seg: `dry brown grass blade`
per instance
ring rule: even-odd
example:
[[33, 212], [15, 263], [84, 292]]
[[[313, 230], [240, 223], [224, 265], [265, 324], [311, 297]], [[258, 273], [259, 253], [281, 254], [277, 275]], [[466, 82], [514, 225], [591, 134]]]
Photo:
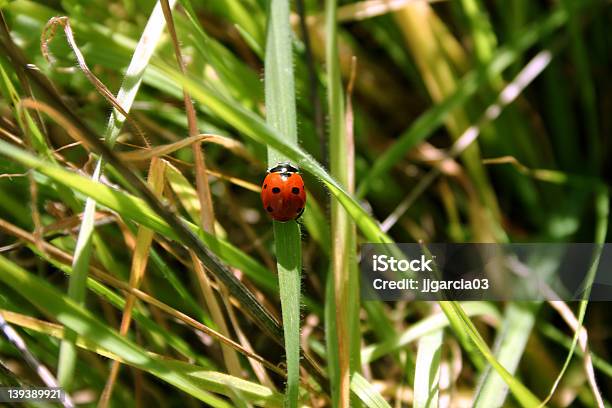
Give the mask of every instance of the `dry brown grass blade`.
[[82, 53], [76, 43], [72, 29], [70, 25], [69, 18], [65, 16], [55, 17], [50, 19], [42, 30], [41, 39], [41, 52], [50, 64], [54, 64], [55, 60], [49, 50], [49, 44], [55, 37], [56, 30], [58, 26], [62, 26], [69, 45], [75, 55], [79, 67], [86, 77], [95, 88], [115, 109], [121, 113], [143, 141], [146, 146], [150, 145], [143, 131], [138, 125], [124, 109], [111, 91], [93, 74], [88, 66]]
[[260, 186], [253, 183], [248, 182], [239, 178], [215, 171], [208, 169], [208, 173], [213, 176], [221, 179], [226, 180], [231, 183], [256, 193], [259, 194], [261, 190]]
[[[64, 326], [54, 323], [35, 318], [34, 317], [6, 310], [0, 309], [0, 314], [4, 317], [6, 321], [11, 323], [17, 326], [44, 333], [59, 339], [64, 339]], [[83, 348], [94, 352], [100, 355], [113, 359], [121, 360], [120, 358], [107, 350], [101, 348], [90, 341], [79, 336], [76, 341], [76, 344]]]
[[[198, 192], [202, 206], [201, 217], [201, 224], [207, 232], [214, 233], [214, 214], [204, 155], [199, 143], [193, 143], [194, 161], [196, 165], [196, 183]], [[160, 1], [175, 53], [176, 59], [180, 70], [183, 74], [187, 74], [187, 70], [182, 55], [178, 38], [175, 27], [171, 9], [167, 0]], [[192, 100], [187, 90], [183, 87], [183, 92], [184, 104], [187, 117], [189, 136], [197, 136], [199, 133], [197, 125], [197, 120], [196, 111]]]
[[[474, 124], [466, 128], [464, 132], [458, 136], [453, 144], [448, 150], [446, 157], [454, 159], [467, 150], [477, 139], [483, 126], [497, 119], [505, 107], [512, 103], [521, 93], [549, 64], [553, 56], [550, 50], [545, 49], [541, 51], [532, 58], [510, 83], [505, 86], [494, 103], [488, 106], [483, 113]], [[386, 231], [405, 213], [412, 203], [441, 173], [442, 169], [436, 166], [427, 175], [420, 179], [417, 185], [386, 219], [382, 224], [382, 229]], [[535, 177], [535, 173], [519, 163], [514, 157], [505, 156], [500, 158], [482, 160], [481, 164], [491, 164], [510, 163], [516, 166], [519, 170]], [[538, 170], [540, 177], [543, 170]]]
[[357, 73], [357, 57], [353, 56], [351, 60], [351, 68], [346, 93], [345, 123], [347, 152], [349, 152], [347, 165], [348, 169], [347, 191], [352, 194], [354, 193], [355, 185], [355, 174], [354, 170], [355, 166], [355, 157], [354, 152], [355, 148], [354, 137], [354, 116], [352, 99]]
[[[287, 375], [284, 371], [257, 354], [244, 349], [241, 345], [185, 314], [162, 302], [150, 295], [138, 289], [132, 288], [126, 283], [121, 281], [97, 266], [93, 265], [90, 268], [91, 275], [100, 282], [121, 290], [128, 294], [132, 294], [140, 300], [157, 308], [168, 315], [201, 332], [233, 348], [247, 357], [256, 360], [272, 371], [284, 377]], [[32, 234], [0, 218], [0, 230], [21, 240], [34, 244], [34, 238]], [[42, 245], [44, 253], [49, 257], [68, 266], [72, 264], [72, 255], [44, 241]]]
[[[223, 299], [231, 322], [236, 332], [238, 339], [243, 347], [249, 351], [253, 351], [250, 341], [241, 328], [235, 312], [231, 303], [229, 295], [225, 289], [222, 289], [224, 293]], [[273, 390], [276, 390], [276, 386], [267, 373], [263, 365], [259, 362], [253, 359], [248, 359], [253, 371], [260, 382], [262, 384]]]
[[30, 204], [33, 224], [34, 226], [34, 231], [33, 235], [35, 239], [35, 244], [40, 250], [41, 246], [41, 239], [43, 232], [43, 225], [42, 225], [40, 213], [38, 209], [38, 186], [34, 177], [34, 173], [29, 171], [28, 175], [30, 196]]
[[249, 153], [241, 142], [227, 137], [211, 134], [199, 134], [197, 135], [188, 137], [173, 143], [158, 146], [151, 148], [141, 149], [129, 152], [123, 152], [118, 154], [120, 158], [126, 161], [145, 161], [152, 158], [170, 154], [180, 149], [191, 145], [203, 143], [213, 143], [223, 146], [237, 155], [246, 159], [253, 163], [257, 160]]
[[64, 129], [71, 138], [82, 143], [83, 146], [88, 150], [93, 150], [91, 145], [81, 133], [78, 128], [61, 113], [50, 105], [44, 102], [27, 98], [20, 101], [20, 106], [29, 109], [33, 109], [45, 113]]
[[[196, 177], [196, 188], [201, 207], [200, 216], [200, 224], [205, 231], [215, 235], [215, 218], [204, 155], [200, 142], [196, 141], [192, 144], [194, 157]], [[199, 285], [212, 317], [220, 331], [223, 335], [229, 337], [229, 331], [221, 308], [212, 288], [204, 266], [193, 251], [190, 252]], [[187, 73], [173, 19], [172, 12], [167, 0], [160, 0], [174, 49], [177, 62], [180, 70], [183, 74]], [[192, 100], [187, 90], [183, 88], [184, 103], [186, 112], [189, 131], [189, 136], [195, 136], [199, 135], [195, 108]], [[239, 360], [235, 352], [228, 347], [222, 346], [223, 355], [226, 366], [230, 374], [240, 377], [242, 373]]]
[[563, 301], [549, 301], [548, 303], [555, 309], [567, 324], [574, 332], [579, 331], [578, 339], [578, 343], [583, 353], [583, 367], [593, 394], [599, 408], [604, 408], [605, 406], [601, 393], [597, 384], [591, 355], [588, 344], [588, 334], [586, 328], [580, 324], [577, 318], [567, 304]]
[[[153, 239], [153, 231], [140, 225], [137, 232], [136, 243], [132, 260], [129, 285], [132, 288], [138, 289], [143, 281], [149, 257], [149, 253]], [[160, 198], [162, 194], [164, 185], [165, 161], [155, 158], [151, 161], [148, 178], [148, 182], [151, 186], [153, 192]], [[119, 372], [120, 364], [117, 360], [111, 364], [111, 369], [105, 387], [98, 402], [98, 406], [102, 408], [106, 408], [110, 400], [115, 382]], [[136, 297], [132, 294], [128, 294], [124, 307], [120, 329], [120, 334], [126, 336], [130, 326], [132, 315], [132, 310], [135, 304]]]
[[[9, 342], [14, 346], [25, 361], [47, 387], [54, 388], [59, 387], [58, 381], [48, 368], [40, 362], [37, 358], [29, 349], [26, 343], [20, 335], [13, 328], [7, 321], [5, 313], [0, 309], [0, 331]], [[71, 397], [67, 394], [63, 396], [60, 402], [65, 408], [74, 408], [74, 404]]]
[[[351, 270], [349, 263], [353, 261], [348, 254], [355, 252], [351, 247], [355, 242], [350, 238], [355, 236], [355, 226], [341, 208], [334, 211], [332, 206], [332, 224], [335, 228], [333, 233], [334, 241], [332, 263], [334, 277], [335, 305], [338, 351], [339, 381], [339, 399], [338, 404], [343, 407], [350, 407], [350, 400], [351, 350], [351, 339], [352, 313], [350, 276]], [[337, 169], [339, 175], [345, 174], [345, 186], [350, 193], [354, 192], [354, 167], [353, 112], [350, 100], [356, 77], [356, 58], [352, 56], [349, 79], [345, 96], [346, 106], [343, 117], [338, 120], [344, 120], [344, 128], [342, 134], [346, 148], [347, 159], [345, 163], [347, 169]], [[331, 160], [333, 165], [334, 156]]]
[[[230, 332], [224, 316], [209, 277], [202, 264], [194, 253], [190, 250], [190, 255], [196, 275], [200, 289], [204, 298], [204, 300], [213, 320], [217, 326], [220, 333], [229, 338]], [[241, 378], [243, 374], [239, 359], [235, 351], [222, 343], [221, 347], [225, 364], [230, 374]]]

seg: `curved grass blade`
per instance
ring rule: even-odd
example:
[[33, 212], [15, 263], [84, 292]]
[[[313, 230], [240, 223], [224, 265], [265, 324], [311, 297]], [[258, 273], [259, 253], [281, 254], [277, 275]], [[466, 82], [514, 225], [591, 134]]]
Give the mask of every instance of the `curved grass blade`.
[[[133, 55], [123, 83], [117, 95], [117, 100], [125, 113], [129, 113], [138, 91], [146, 68], [161, 37], [164, 27], [163, 15], [158, 3], [151, 15]], [[81, 228], [78, 235], [74, 258], [73, 271], [69, 282], [68, 295], [79, 303], [84, 304], [86, 279], [92, 248], [92, 237], [94, 230], [94, 220], [96, 209], [96, 202], [89, 197], [86, 202]], [[61, 343], [58, 371], [59, 382], [65, 387], [69, 387], [73, 378], [76, 359], [76, 349], [69, 336]], [[116, 141], [126, 117], [115, 107], [109, 118], [104, 137], [105, 141], [112, 147]], [[95, 182], [99, 179], [102, 173], [103, 164], [100, 158], [96, 165], [92, 178]]]
[[537, 397], [499, 363], [478, 331], [475, 327], [473, 323], [457, 302], [440, 301], [439, 304], [448, 320], [459, 327], [464, 328], [470, 340], [486, 360], [504, 380], [519, 403], [524, 407], [534, 407], [542, 405]]
[[352, 375], [350, 387], [351, 391], [361, 400], [366, 407], [371, 408], [391, 408], [391, 407], [371, 384], [359, 373], [355, 372]]
[[591, 263], [585, 279], [583, 297], [580, 303], [577, 319], [578, 325], [573, 337], [570, 349], [563, 366], [546, 398], [542, 404], [543, 405], [550, 400], [567, 369], [570, 363], [577, 345], [582, 328], [588, 305], [592, 284], [596, 275], [600, 257], [602, 253], [602, 245], [605, 241], [608, 229], [609, 217], [609, 209], [610, 203], [609, 192], [607, 188], [597, 188], [595, 195], [595, 209], [597, 220], [595, 227], [595, 233], [594, 242], [598, 244], [593, 252]]
[[[179, 240], [173, 228], [152, 211], [150, 207], [141, 199], [128, 194], [64, 169], [56, 165], [43, 161], [36, 157], [3, 141], [0, 141], [0, 152], [29, 167], [70, 188], [96, 200], [99, 204], [117, 211], [121, 216], [146, 226], [162, 236]], [[230, 265], [240, 269], [264, 289], [272, 293], [278, 290], [273, 277], [269, 271], [256, 261], [226, 241], [215, 237], [200, 230], [193, 224], [183, 221], [191, 231], [202, 235], [202, 239], [210, 248], [214, 248], [217, 255]]]

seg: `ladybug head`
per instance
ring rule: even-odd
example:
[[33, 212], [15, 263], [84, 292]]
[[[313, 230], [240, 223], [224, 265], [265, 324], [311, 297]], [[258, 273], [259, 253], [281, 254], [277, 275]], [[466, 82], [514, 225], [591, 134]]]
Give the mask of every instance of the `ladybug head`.
[[291, 163], [287, 161], [288, 162], [283, 162], [279, 163], [275, 166], [267, 170], [268, 173], [299, 173], [299, 168]]

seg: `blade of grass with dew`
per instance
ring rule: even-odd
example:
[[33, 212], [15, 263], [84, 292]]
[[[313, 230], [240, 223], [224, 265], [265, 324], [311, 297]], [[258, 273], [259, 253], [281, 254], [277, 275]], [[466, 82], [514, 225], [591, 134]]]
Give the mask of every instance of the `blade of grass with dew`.
[[[160, 5], [156, 4], [134, 53], [125, 75], [124, 81], [117, 95], [117, 100], [126, 112], [129, 112], [140, 86], [145, 70], [158, 43], [164, 28], [164, 21]], [[70, 278], [68, 291], [69, 297], [79, 303], [84, 304], [86, 279], [92, 247], [92, 236], [94, 229], [94, 220], [96, 209], [96, 203], [93, 199], [88, 198], [85, 205], [81, 228], [78, 235], [74, 258], [73, 273]], [[75, 347], [69, 337], [61, 343], [58, 367], [58, 378], [63, 387], [70, 388], [74, 372], [76, 353]], [[114, 144], [126, 119], [118, 110], [113, 109], [106, 128], [104, 138], [111, 148]], [[101, 175], [103, 164], [99, 158], [92, 176], [93, 181], [97, 181]]]
[[[332, 346], [328, 343], [328, 355], [332, 355], [333, 351], [337, 352], [337, 367], [329, 372], [338, 375], [330, 378], [335, 406], [348, 408], [350, 398], [351, 350], [355, 339], [360, 345], [359, 333], [354, 333], [353, 325], [356, 321], [353, 316], [360, 309], [354, 305], [359, 303], [354, 294], [356, 276], [351, 280], [349, 263], [355, 261], [355, 244], [352, 221], [346, 211], [337, 200], [331, 200], [331, 240], [332, 244], [331, 257], [333, 280], [333, 300], [335, 315], [330, 317], [335, 318], [335, 339], [332, 335], [332, 341], [338, 343]], [[352, 139], [349, 147], [347, 124], [345, 116], [345, 105], [339, 64], [337, 30], [337, 2], [333, 0], [326, 0], [325, 5], [326, 43], [326, 66], [328, 105], [330, 128], [329, 134], [330, 176], [336, 179], [349, 193], [352, 189], [353, 160]]]
[[352, 374], [350, 387], [352, 392], [361, 400], [366, 407], [371, 408], [392, 408], [372, 385], [359, 373], [356, 372]]
[[440, 371], [440, 365], [443, 334], [443, 330], [441, 329], [429, 333], [420, 338], [418, 344], [417, 357], [414, 378], [414, 393], [413, 408], [433, 408], [438, 407], [438, 402]]
[[[293, 68], [292, 36], [289, 18], [290, 10], [289, 0], [271, 0], [268, 6], [268, 15], [265, 57], [265, 90], [266, 122], [280, 133], [287, 144], [298, 145], [297, 122]], [[283, 223], [275, 221], [273, 223], [282, 314], [287, 368], [287, 381], [285, 393], [285, 407], [297, 407], [299, 390], [300, 340], [301, 251], [301, 236], [299, 224], [294, 220]], [[268, 146], [268, 163], [271, 167], [288, 159], [282, 153]]]

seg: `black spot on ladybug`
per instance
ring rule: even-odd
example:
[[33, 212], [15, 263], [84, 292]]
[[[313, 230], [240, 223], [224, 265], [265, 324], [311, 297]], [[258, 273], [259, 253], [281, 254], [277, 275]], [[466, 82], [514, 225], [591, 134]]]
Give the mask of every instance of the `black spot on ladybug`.
[[276, 194], [279, 193], [280, 193], [281, 189], [278, 187], [274, 187], [272, 190], [272, 192]]
[[267, 188], [267, 184], [264, 184], [264, 187], [262, 188], [266, 189]]
[[298, 194], [300, 193], [300, 189], [297, 187], [293, 187], [292, 189], [292, 193], [297, 195]]
[[273, 210], [274, 209], [270, 206], [268, 206], [267, 209], [268, 212], [272, 212]]

